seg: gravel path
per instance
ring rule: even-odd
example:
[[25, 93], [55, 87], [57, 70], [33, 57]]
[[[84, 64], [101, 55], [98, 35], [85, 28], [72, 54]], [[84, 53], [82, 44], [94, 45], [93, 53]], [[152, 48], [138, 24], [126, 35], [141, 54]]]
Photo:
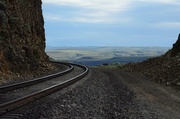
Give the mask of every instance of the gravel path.
[[135, 73], [131, 72], [120, 72], [116, 70], [117, 71], [113, 70], [114, 77], [116, 77], [120, 78], [124, 85], [127, 85], [129, 89], [133, 91], [135, 95], [134, 101], [136, 101], [139, 106], [142, 113], [148, 117], [153, 114], [157, 114], [160, 116], [157, 118], [168, 119], [180, 119], [180, 91], [171, 87], [163, 86], [158, 83], [156, 83], [147, 78], [142, 75]]
[[[146, 81], [140, 81], [139, 78], [143, 78], [145, 77], [140, 77], [135, 74], [127, 74], [123, 72], [118, 72], [110, 70], [96, 69], [91, 69], [89, 75], [85, 78], [71, 86], [53, 94], [37, 101], [31, 103], [20, 108], [10, 112], [12, 114], [22, 114], [22, 119], [170, 119], [168, 118], [174, 119], [178, 119], [180, 113], [179, 108], [175, 109], [169, 107], [169, 104], [167, 104], [170, 99], [167, 102], [165, 99], [161, 101], [160, 98], [156, 100], [152, 100], [153, 93], [157, 95], [157, 91], [154, 91], [155, 88], [149, 88], [148, 84], [144, 85]], [[174, 98], [174, 104], [179, 104], [179, 97]], [[159, 90], [158, 94], [162, 94], [164, 90]], [[161, 109], [162, 105], [166, 105], [167, 107], [166, 109], [162, 108]], [[150, 83], [151, 87], [155, 85], [154, 83]], [[133, 81], [134, 79], [139, 81], [140, 83]], [[169, 97], [163, 94], [164, 98]], [[149, 94], [149, 89], [152, 95]], [[146, 89], [148, 91], [142, 91]], [[160, 101], [162, 103], [156, 103]], [[137, 78], [132, 77], [136, 76]]]

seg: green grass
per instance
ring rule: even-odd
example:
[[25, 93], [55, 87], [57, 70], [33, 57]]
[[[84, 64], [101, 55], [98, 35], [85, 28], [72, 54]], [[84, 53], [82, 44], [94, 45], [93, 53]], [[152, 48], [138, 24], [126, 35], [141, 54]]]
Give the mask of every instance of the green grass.
[[117, 63], [112, 63], [108, 64], [104, 64], [96, 66], [94, 67], [99, 68], [112, 69], [122, 68], [121, 67], [125, 64]]
[[101, 47], [85, 48], [79, 47], [81, 48], [66, 48], [68, 49], [64, 48], [55, 50], [48, 50], [46, 51], [49, 56], [57, 60], [86, 60], [88, 56], [90, 60], [102, 60], [109, 59], [117, 57], [152, 57], [160, 55], [165, 53], [168, 49], [169, 48], [151, 47]]

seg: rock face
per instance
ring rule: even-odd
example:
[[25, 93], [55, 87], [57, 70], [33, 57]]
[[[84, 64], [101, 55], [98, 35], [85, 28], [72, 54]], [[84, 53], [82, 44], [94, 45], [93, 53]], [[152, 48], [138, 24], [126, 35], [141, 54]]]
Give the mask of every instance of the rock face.
[[48, 57], [45, 52], [45, 42], [44, 23], [42, 13], [41, 4], [42, 4], [41, 0], [1, 0], [0, 3], [0, 76], [12, 74], [37, 73], [38, 71], [48, 69], [49, 66], [48, 61]]
[[180, 33], [178, 37], [178, 38], [175, 44], [173, 44], [173, 47], [171, 51], [171, 56], [175, 56], [179, 54], [180, 52]]

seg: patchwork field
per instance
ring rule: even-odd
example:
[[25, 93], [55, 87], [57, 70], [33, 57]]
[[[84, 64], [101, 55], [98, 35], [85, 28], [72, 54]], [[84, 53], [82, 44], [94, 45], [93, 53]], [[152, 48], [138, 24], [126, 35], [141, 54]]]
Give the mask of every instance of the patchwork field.
[[62, 48], [51, 48], [46, 50], [46, 53], [52, 58], [56, 60], [62, 61], [66, 61], [71, 62], [83, 64], [91, 66], [93, 66], [110, 63], [120, 63], [125, 64], [131, 62], [139, 62], [149, 58], [161, 55], [165, 53], [170, 48], [164, 47], [66, 47]]

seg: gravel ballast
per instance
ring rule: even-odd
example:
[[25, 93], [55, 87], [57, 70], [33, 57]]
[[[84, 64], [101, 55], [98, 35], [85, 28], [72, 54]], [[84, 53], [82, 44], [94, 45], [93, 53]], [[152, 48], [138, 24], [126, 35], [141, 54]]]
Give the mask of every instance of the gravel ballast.
[[[22, 119], [162, 119], [166, 119], [166, 114], [163, 114], [163, 111], [159, 111], [154, 108], [156, 107], [150, 107], [152, 100], [150, 104], [148, 101], [149, 100], [147, 97], [147, 103], [145, 102], [146, 98], [142, 98], [139, 100], [138, 94], [126, 85], [122, 79], [121, 81], [121, 76], [113, 74], [111, 71], [98, 69], [91, 69], [89, 75], [85, 78], [69, 87], [55, 93], [51, 95], [21, 107], [20, 108], [10, 112], [12, 114], [22, 114]], [[127, 80], [131, 80], [131, 77]], [[178, 116], [173, 116], [176, 117]]]

